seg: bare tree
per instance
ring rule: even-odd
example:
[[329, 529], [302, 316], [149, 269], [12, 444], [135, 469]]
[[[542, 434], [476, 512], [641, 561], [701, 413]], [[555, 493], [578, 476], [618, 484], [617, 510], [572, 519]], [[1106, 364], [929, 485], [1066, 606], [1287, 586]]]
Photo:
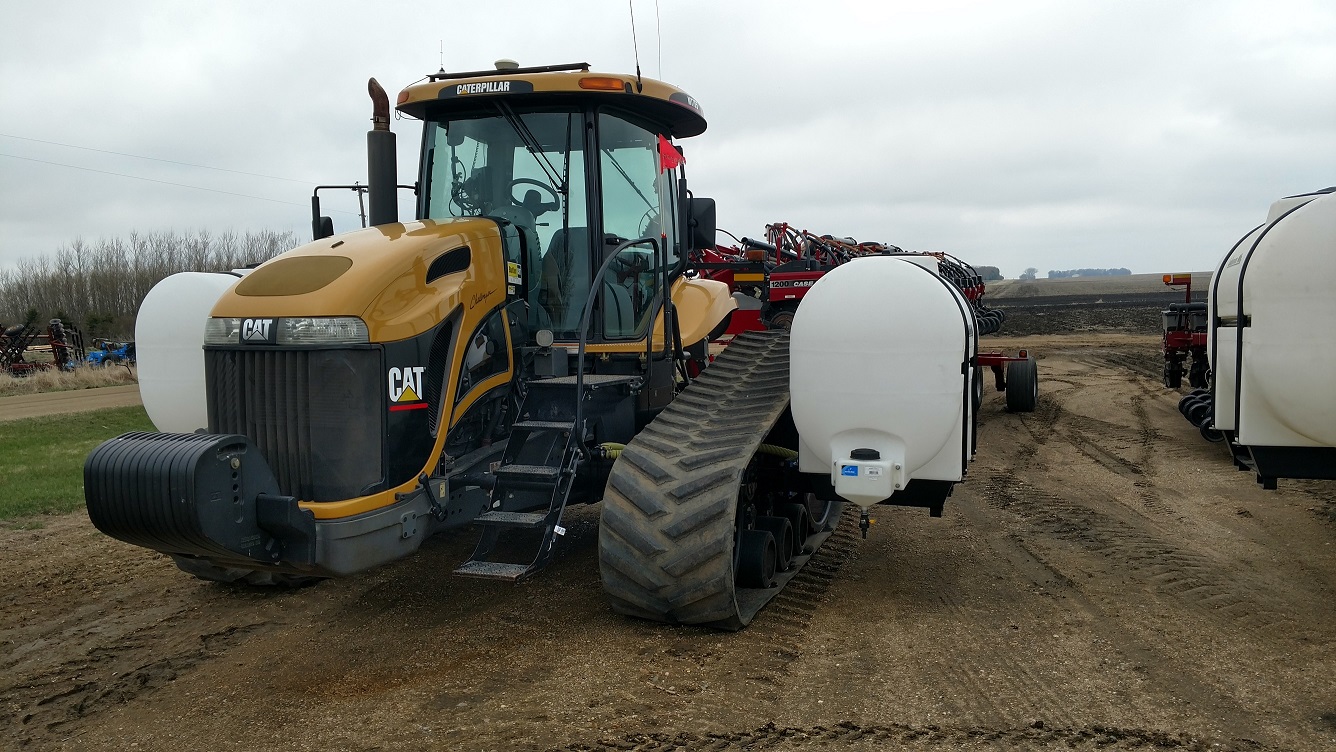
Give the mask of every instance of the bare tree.
[[132, 231], [127, 238], [104, 238], [89, 244], [79, 237], [50, 255], [21, 259], [12, 270], [0, 269], [0, 323], [20, 323], [31, 309], [37, 311], [41, 321], [60, 311], [97, 336], [125, 335], [132, 331], [134, 314], [152, 286], [169, 275], [185, 271], [222, 271], [264, 261], [296, 246], [300, 242], [292, 232], [249, 231], [241, 235], [231, 231], [215, 236], [204, 230], [191, 234], [168, 231], [143, 234]]

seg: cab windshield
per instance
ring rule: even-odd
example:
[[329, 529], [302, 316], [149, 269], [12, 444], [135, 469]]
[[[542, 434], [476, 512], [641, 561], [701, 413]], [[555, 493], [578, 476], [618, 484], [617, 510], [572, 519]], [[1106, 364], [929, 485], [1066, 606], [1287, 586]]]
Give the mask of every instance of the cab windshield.
[[[527, 300], [531, 330], [550, 329], [560, 341], [578, 340], [580, 319], [597, 268], [618, 243], [630, 239], [667, 236], [670, 266], [675, 266], [674, 223], [659, 220], [673, 215], [675, 175], [659, 170], [658, 134], [613, 113], [590, 114], [583, 110], [516, 111], [500, 105], [492, 111], [428, 122], [424, 145], [424, 218], [487, 217], [515, 227], [520, 241], [507, 249], [507, 261], [520, 265], [520, 279], [511, 278], [511, 294]], [[604, 279], [590, 333], [590, 339], [637, 339], [645, 336], [661, 285], [648, 244], [623, 250]]]

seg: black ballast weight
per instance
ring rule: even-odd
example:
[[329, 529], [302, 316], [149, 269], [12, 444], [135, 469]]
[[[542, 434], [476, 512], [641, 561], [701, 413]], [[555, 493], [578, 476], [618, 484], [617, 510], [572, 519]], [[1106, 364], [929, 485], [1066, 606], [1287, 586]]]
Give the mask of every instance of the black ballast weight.
[[280, 563], [299, 568], [313, 564], [315, 556], [315, 523], [311, 512], [301, 509], [293, 497], [280, 495], [277, 480], [261, 453], [244, 435], [150, 433], [134, 432], [106, 441], [89, 454], [84, 466], [85, 499], [90, 520], [102, 532], [120, 540], [167, 553], [230, 560]]

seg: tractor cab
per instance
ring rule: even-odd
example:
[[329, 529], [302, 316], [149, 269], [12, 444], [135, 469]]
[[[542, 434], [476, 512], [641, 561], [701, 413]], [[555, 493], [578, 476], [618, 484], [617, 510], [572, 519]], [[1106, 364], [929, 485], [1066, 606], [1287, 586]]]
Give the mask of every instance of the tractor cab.
[[[508, 298], [525, 300], [529, 332], [549, 330], [557, 342], [579, 340], [582, 314], [591, 295], [596, 298], [587, 341], [610, 344], [643, 341], [662, 302], [662, 289], [682, 271], [685, 187], [678, 168], [682, 158], [668, 138], [701, 133], [706, 125], [693, 100], [671, 86], [630, 76], [592, 75], [585, 64], [458, 74], [439, 73], [399, 94], [399, 111], [424, 119], [417, 214], [420, 221], [485, 216], [501, 226], [506, 260]], [[593, 277], [605, 261], [610, 266], [595, 290]]]

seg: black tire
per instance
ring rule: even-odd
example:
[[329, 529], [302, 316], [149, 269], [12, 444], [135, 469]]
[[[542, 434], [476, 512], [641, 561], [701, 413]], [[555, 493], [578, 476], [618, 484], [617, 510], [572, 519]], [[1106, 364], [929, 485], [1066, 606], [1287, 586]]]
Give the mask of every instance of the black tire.
[[1036, 409], [1038, 398], [1038, 386], [1037, 365], [1034, 357], [1030, 355], [1027, 359], [1008, 362], [1006, 370], [1006, 407], [1009, 412], [1032, 412]]
[[795, 310], [786, 308], [774, 312], [769, 318], [768, 325], [770, 329], [789, 330], [795, 317]]
[[1163, 381], [1164, 385], [1170, 389], [1177, 389], [1181, 387], [1182, 383], [1182, 372], [1181, 368], [1174, 367], [1166, 363]]
[[232, 584], [243, 584], [260, 587], [291, 588], [304, 587], [315, 583], [324, 578], [313, 576], [234, 567], [224, 567], [212, 564], [206, 560], [173, 555], [172, 559], [179, 569], [199, 579], [216, 582]]
[[1218, 443], [1224, 441], [1226, 437], [1223, 432], [1213, 429], [1207, 423], [1203, 423], [1199, 428], [1200, 435], [1209, 442], [1214, 443]]
[[1204, 401], [1199, 401], [1192, 404], [1186, 412], [1186, 416], [1191, 423], [1199, 428], [1208, 424], [1213, 412], [1211, 403]]

